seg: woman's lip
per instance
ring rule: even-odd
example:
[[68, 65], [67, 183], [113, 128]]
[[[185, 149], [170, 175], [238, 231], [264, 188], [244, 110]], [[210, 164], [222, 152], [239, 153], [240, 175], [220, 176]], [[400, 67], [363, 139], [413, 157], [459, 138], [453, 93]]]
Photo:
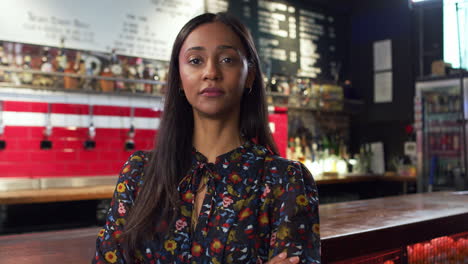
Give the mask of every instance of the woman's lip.
[[220, 96], [220, 95], [224, 94], [224, 91], [218, 88], [213, 88], [209, 87], [211, 88], [206, 88], [201, 91], [201, 93], [202, 95], [212, 97], [216, 96]]

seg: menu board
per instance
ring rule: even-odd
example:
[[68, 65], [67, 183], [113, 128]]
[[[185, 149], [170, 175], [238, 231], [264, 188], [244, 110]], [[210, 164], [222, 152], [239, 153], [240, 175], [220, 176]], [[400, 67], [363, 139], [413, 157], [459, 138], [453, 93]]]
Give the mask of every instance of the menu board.
[[114, 48], [117, 54], [161, 60], [165, 61], [169, 60], [173, 41], [182, 26], [193, 17], [206, 11], [215, 13], [228, 11], [241, 19], [251, 31], [258, 49], [263, 69], [269, 77], [272, 74], [282, 74], [292, 76], [302, 76], [328, 80], [336, 78], [341, 64], [337, 54], [337, 19], [326, 10], [295, 0], [286, 1], [278, 0], [138, 0], [130, 3], [126, 0], [101, 0], [97, 1], [85, 0], [78, 1], [64, 0], [14, 0], [3, 6], [0, 18], [0, 40], [59, 47], [63, 38], [65, 48], [106, 52], [110, 53]]
[[213, 12], [228, 11], [241, 19], [249, 28], [255, 40], [262, 64], [263, 70], [268, 77], [274, 74], [293, 76], [300, 76], [326, 80], [336, 79], [342, 63], [337, 55], [338, 43], [337, 32], [338, 22], [330, 10], [312, 6], [301, 1], [269, 0], [207, 0], [207, 10]]
[[206, 11], [211, 13], [226, 12], [228, 11], [229, 3], [229, 1], [227, 0], [206, 0]]
[[276, 73], [283, 72], [281, 73], [289, 72], [296, 73], [298, 66], [298, 53], [297, 30], [296, 9], [295, 7], [284, 3], [272, 1], [258, 0], [258, 47], [260, 51], [260, 56], [264, 62], [268, 72]]
[[2, 14], [0, 18], [0, 39], [10, 41], [50, 46], [59, 46], [63, 38], [65, 48], [110, 52], [115, 49], [117, 54], [163, 60], [169, 60], [172, 45], [177, 33], [184, 24], [193, 17], [204, 12], [205, 8], [203, 0], [143, 0], [129, 2], [125, 0], [82, 0], [78, 1], [64, 0], [16, 0], [2, 6]]

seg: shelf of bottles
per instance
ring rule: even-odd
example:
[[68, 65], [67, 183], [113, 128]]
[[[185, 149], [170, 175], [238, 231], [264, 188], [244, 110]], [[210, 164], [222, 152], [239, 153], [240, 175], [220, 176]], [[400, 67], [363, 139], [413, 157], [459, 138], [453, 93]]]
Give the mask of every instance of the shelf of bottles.
[[425, 92], [423, 96], [424, 106], [424, 136], [426, 139], [425, 146], [426, 160], [429, 161], [426, 168], [429, 173], [429, 183], [433, 185], [435, 190], [439, 189], [448, 188], [454, 184], [454, 173], [461, 167], [462, 153], [462, 123], [463, 117], [461, 109], [462, 101], [457, 87], [440, 91]]
[[348, 153], [350, 115], [358, 113], [364, 104], [358, 100], [353, 100], [346, 96], [349, 87], [345, 84], [341, 85], [303, 77], [293, 77], [274, 75], [269, 79], [267, 79], [268, 99], [270, 105], [288, 107], [288, 136], [289, 140], [286, 155], [288, 159], [297, 160], [305, 164], [315, 178], [330, 176], [338, 176], [350, 173], [368, 173], [370, 164], [369, 159], [369, 146], [363, 146], [360, 154], [352, 156]]
[[350, 98], [346, 96], [350, 88], [348, 84], [339, 85], [332, 82], [318, 80], [306, 77], [294, 76], [274, 75], [270, 78], [265, 77], [265, 83], [267, 83], [268, 101], [270, 105], [289, 107], [287, 108], [291, 110], [297, 110], [314, 111], [353, 114], [362, 110], [363, 105], [362, 101]]
[[0, 86], [55, 90], [61, 90], [87, 92], [109, 92], [113, 93], [154, 95], [158, 96], [163, 93], [168, 64], [167, 62], [119, 55], [114, 51], [110, 54], [98, 52], [65, 49], [62, 40], [62, 47], [48, 47], [36, 45], [0, 41]]

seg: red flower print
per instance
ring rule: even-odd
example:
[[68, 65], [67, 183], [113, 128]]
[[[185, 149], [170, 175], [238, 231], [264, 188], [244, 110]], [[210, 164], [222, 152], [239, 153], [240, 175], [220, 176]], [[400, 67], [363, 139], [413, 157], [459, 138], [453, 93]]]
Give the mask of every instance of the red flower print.
[[194, 199], [194, 196], [192, 191], [188, 190], [187, 192], [182, 195], [182, 200], [189, 203], [192, 203]]
[[253, 214], [252, 210], [251, 209], [247, 207], [248, 208], [243, 209], [239, 214], [239, 221], [242, 221], [246, 218]]
[[232, 205], [233, 201], [230, 197], [226, 196], [223, 198], [223, 207], [228, 207], [231, 203]]
[[223, 248], [223, 246], [220, 240], [218, 239], [214, 239], [211, 244], [210, 247], [211, 251], [213, 251], [215, 253], [220, 253]]
[[229, 179], [232, 183], [236, 184], [240, 182], [241, 182], [242, 179], [241, 178], [237, 173], [232, 173], [229, 175]]
[[122, 231], [115, 231], [112, 235], [114, 238], [118, 240], [120, 237], [122, 233]]
[[202, 252], [202, 248], [201, 245], [195, 242], [194, 241], [192, 247], [191, 251], [192, 255], [198, 257], [200, 256]]
[[176, 228], [179, 232], [180, 231], [187, 226], [187, 223], [185, 219], [186, 218], [182, 218], [176, 221]]
[[268, 214], [265, 212], [261, 214], [260, 214], [258, 218], [258, 223], [259, 221], [260, 226], [264, 226], [268, 224], [269, 222]]
[[123, 168], [122, 173], [122, 174], [126, 174], [129, 170], [130, 172], [131, 166], [131, 165], [129, 164]]

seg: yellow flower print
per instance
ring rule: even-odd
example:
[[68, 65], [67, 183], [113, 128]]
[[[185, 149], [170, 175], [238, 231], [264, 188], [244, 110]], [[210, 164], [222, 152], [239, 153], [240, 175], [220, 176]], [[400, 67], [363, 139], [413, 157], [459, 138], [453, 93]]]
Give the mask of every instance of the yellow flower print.
[[181, 214], [186, 217], [190, 217], [192, 215], [190, 211], [188, 210], [186, 206], [182, 206], [180, 208], [181, 210]]
[[138, 260], [142, 261], [143, 260], [143, 256], [140, 250], [136, 250], [135, 252], [135, 256]]
[[261, 216], [258, 217], [258, 221], [261, 227], [262, 226], [267, 225], [269, 222], [268, 214], [265, 212], [259, 215]]
[[242, 180], [240, 176], [236, 173], [232, 173], [229, 177], [229, 179], [232, 183], [237, 184]]
[[198, 257], [200, 256], [202, 252], [202, 248], [201, 245], [195, 242], [193, 242], [192, 249], [191, 248], [192, 255]]
[[105, 257], [106, 261], [108, 261], [110, 263], [116, 263], [117, 261], [117, 257], [115, 253], [115, 251], [109, 251], [105, 253]]
[[318, 224], [314, 224], [313, 227], [313, 232], [317, 234], [320, 234], [320, 225]]
[[260, 156], [265, 154], [265, 151], [260, 149], [254, 149], [254, 152], [258, 155]]
[[131, 165], [129, 164], [125, 166], [122, 171], [122, 174], [125, 174], [130, 171], [131, 167]]
[[253, 214], [253, 211], [248, 207], [244, 209], [239, 213], [239, 221], [243, 221], [246, 218]]
[[[215, 238], [212, 242], [210, 246], [211, 251], [215, 253], [220, 253], [222, 251], [223, 247], [223, 246], [220, 240]], [[213, 259], [212, 260], [213, 262]]]
[[281, 240], [285, 240], [289, 235], [290, 231], [288, 227], [284, 226], [280, 226], [279, 231], [278, 229], [276, 237]]
[[233, 205], [235, 206], [233, 206], [236, 211], [238, 211], [244, 206], [245, 200], [243, 199], [239, 200]]
[[126, 224], [126, 220], [123, 218], [117, 218], [115, 222], [117, 226], [118, 225], [125, 225]]
[[112, 234], [114, 238], [118, 240], [122, 234], [122, 231], [116, 231]]
[[211, 260], [213, 264], [220, 264], [220, 262], [215, 258], [214, 258]]
[[101, 229], [98, 234], [99, 237], [103, 237], [105, 232], [105, 229]]
[[278, 198], [283, 195], [285, 191], [283, 187], [281, 186], [277, 186], [276, 188], [275, 186], [273, 193], [276, 199], [277, 198]]
[[234, 261], [233, 254], [229, 254], [226, 258], [226, 263], [234, 263]]
[[189, 190], [190, 191], [185, 192], [187, 193], [182, 194], [182, 200], [186, 201], [184, 202], [192, 203], [194, 198], [193, 192]]
[[307, 206], [309, 202], [308, 201], [306, 197], [304, 196], [306, 195], [298, 195], [296, 198], [296, 203], [302, 206]]
[[228, 193], [232, 195], [233, 196], [239, 196], [239, 194], [233, 189], [232, 185], [227, 185], [227, 187]]
[[243, 153], [237, 152], [233, 153], [231, 156], [231, 160], [236, 160], [240, 158], [242, 154]]
[[233, 228], [231, 231], [230, 229], [228, 236], [228, 240], [227, 240], [228, 242], [237, 241], [236, 234], [236, 232]]
[[124, 183], [119, 183], [117, 186], [117, 192], [121, 193], [125, 191], [126, 189], [126, 187]]
[[177, 243], [173, 240], [168, 240], [164, 242], [164, 246], [166, 250], [172, 252], [170, 253], [174, 254], [174, 250], [176, 249], [177, 245]]
[[139, 156], [134, 156], [130, 159], [133, 161], [133, 160], [138, 161], [142, 161], [142, 158]]

